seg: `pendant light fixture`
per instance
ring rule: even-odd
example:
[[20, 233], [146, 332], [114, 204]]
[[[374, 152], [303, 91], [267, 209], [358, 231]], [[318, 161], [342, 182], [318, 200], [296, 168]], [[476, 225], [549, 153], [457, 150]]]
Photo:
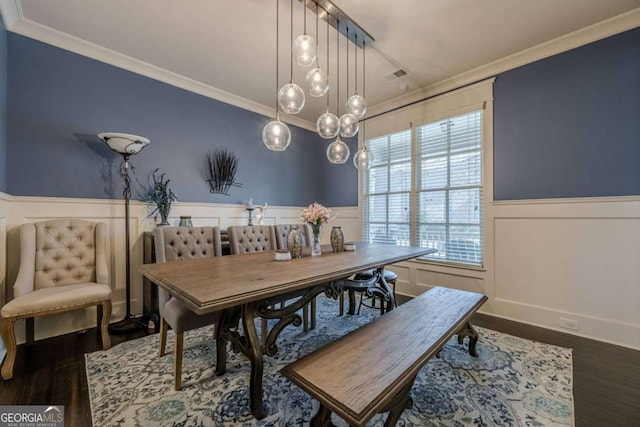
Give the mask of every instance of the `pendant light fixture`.
[[[307, 73], [306, 78], [310, 88], [309, 94], [314, 97], [320, 97], [326, 94], [329, 88], [328, 81], [328, 75], [319, 66], [319, 54], [316, 54], [316, 67]], [[317, 3], [315, 3], [316, 9], [316, 51], [317, 53], [318, 41], [318, 18], [319, 12]], [[327, 35], [328, 33], [328, 23], [327, 25]]]
[[[333, 142], [328, 146], [326, 154], [329, 161], [333, 164], [343, 164], [348, 160], [350, 153], [349, 146], [340, 139], [340, 134], [338, 134]], [[340, 81], [339, 66], [340, 62], [339, 51], [339, 33], [337, 30], [337, 75], [338, 73], [337, 82], [337, 112], [339, 116], [340, 96]], [[337, 23], [337, 27], [339, 30], [339, 20]], [[342, 120], [340, 120], [340, 125], [342, 124]]]
[[[362, 170], [366, 170], [370, 168], [374, 161], [374, 157], [372, 153], [367, 149], [366, 142], [366, 121], [362, 121], [362, 148], [354, 155], [353, 160], [354, 165], [357, 169]], [[366, 94], [366, 66], [365, 49], [363, 45], [363, 98]]]
[[[305, 102], [305, 98], [304, 91], [297, 85], [293, 81], [293, 50], [291, 50], [290, 59], [290, 79], [289, 83], [283, 86], [278, 93], [278, 102], [282, 111], [288, 114], [298, 114], [304, 106]], [[293, 42], [293, 0], [290, 1], [291, 20], [290, 18], [291, 25], [290, 38]]]
[[[316, 129], [318, 134], [325, 139], [333, 139], [338, 135], [340, 123], [338, 117], [329, 111], [330, 103], [330, 93], [327, 93], [326, 105], [327, 107], [326, 112], [319, 116], [316, 122]], [[326, 26], [327, 32], [326, 36], [327, 40], [327, 89], [329, 85], [329, 74], [328, 70], [330, 69], [329, 40], [329, 17], [327, 13], [326, 20], [327, 24]]]
[[[348, 111], [340, 117], [340, 136], [347, 138], [348, 137], [352, 137], [356, 135], [358, 131], [359, 125], [358, 120], [356, 116]], [[347, 52], [346, 56], [347, 60], [347, 95], [349, 91], [349, 51], [348, 47], [349, 43], [349, 29], [348, 26], [346, 30], [347, 36]]]
[[[353, 115], [358, 119], [362, 119], [366, 112], [366, 101], [364, 97], [358, 94], [358, 87], [357, 83], [358, 79], [358, 61], [357, 54], [358, 42], [357, 33], [355, 36], [355, 44], [356, 48], [354, 49], [355, 55], [355, 91], [353, 95], [347, 100], [346, 107], [347, 111]], [[364, 72], [364, 45], [363, 47], [363, 74]], [[364, 86], [364, 80], [363, 83]]]
[[[313, 64], [316, 59], [317, 44], [314, 43], [314, 39], [306, 33], [306, 8], [305, 1], [301, 1], [304, 11], [304, 27], [303, 34], [296, 38], [292, 45], [292, 49], [293, 55], [296, 59], [296, 61], [300, 66], [307, 67]], [[317, 38], [317, 32], [316, 34], [316, 40]]]
[[[279, 120], [279, 111], [278, 98], [276, 94], [276, 112], [275, 119], [266, 124], [262, 132], [262, 139], [265, 146], [272, 151], [282, 151], [286, 150], [290, 143], [291, 138], [291, 134], [288, 126]], [[276, 0], [276, 83], [275, 87], [277, 95], [279, 84], [279, 71], [278, 54], [279, 32], [279, 0]]]

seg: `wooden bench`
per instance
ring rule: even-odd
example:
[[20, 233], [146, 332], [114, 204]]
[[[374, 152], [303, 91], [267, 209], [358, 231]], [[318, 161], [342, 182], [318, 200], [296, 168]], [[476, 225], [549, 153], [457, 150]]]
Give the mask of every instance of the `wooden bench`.
[[419, 371], [432, 356], [436, 355], [452, 336], [458, 334], [458, 342], [462, 343], [465, 336], [470, 336], [469, 353], [476, 357], [475, 347], [478, 337], [476, 332], [469, 323], [469, 318], [487, 299], [486, 295], [440, 287], [436, 287], [345, 336], [286, 366], [281, 373], [320, 402], [320, 409], [311, 421], [311, 426], [330, 426], [330, 413], [334, 412], [353, 426], [363, 426], [377, 413], [390, 412], [384, 426], [394, 426], [404, 410], [411, 405], [410, 390]]

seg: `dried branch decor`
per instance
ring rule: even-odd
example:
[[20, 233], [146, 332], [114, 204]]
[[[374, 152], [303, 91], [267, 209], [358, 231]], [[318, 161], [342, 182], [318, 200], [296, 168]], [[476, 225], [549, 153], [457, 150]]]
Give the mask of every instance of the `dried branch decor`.
[[206, 180], [209, 184], [211, 193], [229, 195], [229, 191], [231, 186], [240, 187], [243, 185], [235, 181], [235, 177], [238, 165], [238, 160], [234, 153], [230, 152], [223, 148], [217, 148], [207, 154], [207, 163], [204, 175]]

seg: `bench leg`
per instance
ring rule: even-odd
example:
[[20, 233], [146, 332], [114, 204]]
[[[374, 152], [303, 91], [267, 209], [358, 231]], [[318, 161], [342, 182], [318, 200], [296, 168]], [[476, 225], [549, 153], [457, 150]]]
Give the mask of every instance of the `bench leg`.
[[380, 412], [390, 412], [384, 424], [385, 427], [394, 427], [397, 423], [404, 410], [413, 406], [413, 401], [410, 395], [410, 391], [415, 381], [415, 376], [406, 384], [402, 388]]
[[315, 416], [311, 419], [310, 424], [311, 427], [335, 427], [335, 425], [331, 423], [331, 416], [332, 412], [321, 403], [318, 411]]
[[470, 355], [474, 357], [479, 357], [476, 350], [476, 346], [478, 339], [478, 334], [476, 330], [472, 326], [468, 321], [464, 326], [458, 333], [458, 343], [463, 345], [464, 338], [469, 335], [469, 351]]

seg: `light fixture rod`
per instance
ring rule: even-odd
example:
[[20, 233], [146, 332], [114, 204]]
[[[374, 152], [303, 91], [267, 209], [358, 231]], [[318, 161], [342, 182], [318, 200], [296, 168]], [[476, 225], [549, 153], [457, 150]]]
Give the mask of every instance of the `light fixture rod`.
[[[319, 17], [326, 21], [339, 32], [345, 36], [349, 40], [359, 47], [365, 47], [370, 45], [376, 40], [344, 12], [329, 0], [299, 0], [308, 8], [315, 11], [316, 2], [326, 13]], [[347, 28], [349, 28], [349, 32], [347, 35]]]

